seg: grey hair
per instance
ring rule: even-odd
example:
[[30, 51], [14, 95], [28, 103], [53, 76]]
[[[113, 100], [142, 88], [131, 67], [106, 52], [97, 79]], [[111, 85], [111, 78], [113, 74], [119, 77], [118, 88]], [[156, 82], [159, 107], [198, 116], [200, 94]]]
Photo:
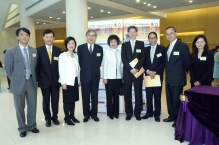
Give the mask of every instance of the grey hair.
[[86, 33], [86, 37], [90, 32], [94, 32], [96, 37], [97, 35], [97, 34], [95, 30], [88, 30]]
[[173, 26], [168, 26], [165, 30], [172, 28], [175, 32], [177, 32], [175, 27]]
[[129, 26], [127, 30], [128, 33], [130, 30], [131, 29], [135, 29], [136, 32], [138, 32], [138, 28], [135, 26]]

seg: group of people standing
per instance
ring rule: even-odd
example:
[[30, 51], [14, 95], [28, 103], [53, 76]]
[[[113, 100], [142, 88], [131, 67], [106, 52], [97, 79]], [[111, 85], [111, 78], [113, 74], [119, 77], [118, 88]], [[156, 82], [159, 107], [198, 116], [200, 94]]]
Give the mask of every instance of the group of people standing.
[[[60, 48], [53, 45], [53, 40], [56, 38], [54, 32], [48, 29], [44, 31], [43, 35], [44, 45], [35, 49], [28, 45], [30, 37], [30, 31], [25, 28], [21, 28], [17, 29], [16, 34], [19, 44], [7, 50], [5, 57], [5, 68], [7, 75], [11, 81], [10, 90], [13, 94], [20, 136], [25, 137], [28, 130], [38, 134], [39, 130], [36, 127], [36, 106], [37, 86], [41, 88], [43, 99], [43, 110], [45, 117], [45, 126], [50, 127], [52, 122], [56, 125], [60, 124], [58, 118], [59, 94], [60, 86], [62, 87], [63, 101], [63, 108], [65, 116], [64, 120], [69, 125], [74, 125], [80, 122], [75, 116], [75, 102], [79, 100], [79, 86], [81, 86], [82, 94], [83, 113], [84, 117], [83, 122], [88, 122], [90, 117], [96, 122], [100, 121], [97, 115], [98, 109], [98, 92], [100, 77], [100, 68], [102, 64], [103, 76], [103, 81], [106, 89], [107, 115], [110, 119], [119, 118], [119, 93], [121, 84], [124, 83], [124, 93], [126, 120], [130, 120], [134, 114], [137, 120], [146, 119], [153, 116], [156, 122], [160, 122], [161, 98], [162, 85], [164, 68], [166, 68], [166, 96], [168, 112], [169, 116], [162, 121], [167, 122], [174, 122], [172, 126], [175, 127], [180, 105], [179, 96], [183, 93], [183, 88], [186, 84], [186, 74], [190, 69], [191, 79], [191, 86], [211, 85], [214, 62], [213, 52], [208, 51], [208, 44], [205, 35], [197, 35], [193, 42], [193, 53], [190, 55], [188, 46], [177, 39], [177, 30], [172, 26], [166, 28], [165, 33], [167, 40], [171, 43], [166, 47], [157, 44], [157, 34], [151, 31], [148, 35], [149, 46], [145, 48], [144, 42], [136, 40], [138, 28], [134, 26], [128, 26], [128, 33], [130, 41], [123, 43], [121, 50], [117, 48], [121, 41], [117, 35], [109, 35], [107, 42], [110, 47], [103, 52], [103, 48], [95, 43], [97, 34], [93, 29], [86, 32], [87, 43], [78, 46], [74, 37], [67, 37], [64, 42], [66, 50], [62, 53]], [[153, 79], [156, 75], [160, 75], [161, 86], [155, 87], [146, 87], [147, 113], [141, 117], [142, 105], [142, 88], [144, 75], [148, 75]], [[132, 84], [134, 85], [135, 105], [133, 110], [132, 97]], [[134, 75], [143, 67], [146, 71], [137, 78]], [[24, 111], [25, 105], [25, 99], [27, 103], [27, 124], [26, 124]], [[139, 59], [134, 67], [129, 64], [136, 58]], [[154, 109], [153, 106], [153, 96], [154, 98]]]

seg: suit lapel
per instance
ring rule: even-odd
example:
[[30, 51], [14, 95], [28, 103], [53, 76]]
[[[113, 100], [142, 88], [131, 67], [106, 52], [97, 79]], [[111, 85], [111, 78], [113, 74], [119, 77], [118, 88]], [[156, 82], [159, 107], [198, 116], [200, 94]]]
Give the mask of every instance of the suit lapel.
[[[178, 42], [177, 40], [172, 50], [169, 58], [169, 62], [173, 60], [173, 52], [177, 50], [178, 50]], [[169, 48], [168, 47], [168, 49], [169, 49]], [[167, 57], [168, 57], [168, 56], [167, 55]]]
[[154, 54], [153, 63], [154, 65], [155, 63], [156, 62], [158, 58], [157, 59], [157, 54], [159, 54], [159, 46], [157, 44], [156, 49]]
[[[42, 51], [43, 51], [44, 56], [48, 64], [50, 64], [49, 56], [48, 55], [47, 49], [45, 45], [43, 47]], [[52, 53], [52, 56], [53, 56], [53, 53]], [[54, 51], [52, 50], [52, 51]], [[53, 48], [52, 48], [53, 49]], [[52, 58], [53, 58], [53, 57]]]
[[24, 64], [25, 66], [25, 62], [24, 57], [21, 50], [19, 45], [17, 45], [16, 50], [17, 55], [18, 55]]

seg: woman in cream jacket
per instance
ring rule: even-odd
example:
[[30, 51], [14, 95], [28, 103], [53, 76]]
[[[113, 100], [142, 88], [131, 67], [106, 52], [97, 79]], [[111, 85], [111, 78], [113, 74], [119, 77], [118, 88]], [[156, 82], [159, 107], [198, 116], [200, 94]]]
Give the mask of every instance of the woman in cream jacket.
[[59, 55], [59, 77], [60, 75], [59, 82], [60, 82], [62, 86], [63, 96], [63, 107], [65, 115], [65, 119], [64, 117], [65, 122], [69, 125], [76, 125], [72, 122], [79, 123], [79, 121], [75, 118], [74, 114], [75, 108], [75, 102], [79, 100], [79, 88], [78, 88], [80, 84], [79, 74], [79, 70], [78, 57], [75, 51], [76, 45], [76, 40], [72, 37], [67, 37], [65, 41], [65, 45], [66, 51]]

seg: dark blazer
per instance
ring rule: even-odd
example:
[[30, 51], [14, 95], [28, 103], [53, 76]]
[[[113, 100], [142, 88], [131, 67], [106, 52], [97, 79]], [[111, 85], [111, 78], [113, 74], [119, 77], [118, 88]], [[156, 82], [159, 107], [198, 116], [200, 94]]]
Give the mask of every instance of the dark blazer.
[[60, 87], [61, 85], [58, 81], [59, 77], [58, 66], [58, 58], [61, 53], [61, 49], [55, 46], [52, 46], [52, 61], [51, 65], [50, 62], [46, 46], [44, 45], [42, 46], [37, 48], [38, 56], [38, 68], [37, 75], [38, 87], [43, 88], [47, 88], [52, 84], [56, 87]]
[[[138, 60], [138, 62], [134, 69], [136, 69], [140, 70], [143, 65], [145, 57], [145, 51], [144, 53], [145, 48], [144, 46], [144, 42], [136, 40], [134, 49], [134, 53], [132, 53], [132, 48], [130, 42], [131, 41], [126, 42], [122, 44], [122, 50], [121, 54], [123, 65], [123, 80], [128, 81], [132, 81], [132, 80], [137, 78], [133, 77], [135, 76], [129, 71], [133, 69], [129, 64], [133, 59], [137, 58]], [[141, 80], [144, 78], [141, 76], [140, 75], [137, 79], [137, 80]]]
[[[198, 59], [198, 58], [197, 54], [194, 58], [192, 58], [192, 63], [190, 69], [191, 83], [194, 84], [194, 82], [199, 81], [201, 85], [211, 85], [211, 84], [213, 77], [214, 60], [214, 53], [210, 51], [204, 51], [201, 56], [206, 58], [206, 60], [204, 60]], [[192, 57], [192, 55], [190, 56]]]
[[[188, 46], [184, 43], [177, 40], [173, 48], [169, 58], [169, 62], [167, 59], [166, 64], [166, 84], [168, 84], [171, 86], [182, 86], [186, 85], [186, 73], [189, 69], [191, 64], [191, 59]], [[167, 46], [166, 49], [167, 50], [166, 53], [168, 52], [169, 46]], [[174, 54], [175, 52], [175, 56]], [[177, 54], [179, 55], [176, 55]]]
[[[146, 47], [145, 50], [145, 58], [144, 67], [145, 71], [149, 70], [151, 71], [155, 71], [156, 73], [156, 74], [160, 75], [161, 83], [163, 80], [163, 73], [165, 66], [167, 56], [166, 55], [166, 50], [164, 46], [161, 46], [157, 44], [155, 53], [154, 57], [153, 62], [152, 64], [151, 61], [150, 56], [151, 46]], [[146, 71], [145, 74], [147, 75]]]
[[86, 43], [79, 46], [78, 47], [78, 52], [79, 64], [81, 69], [80, 71], [80, 75], [81, 83], [89, 84], [92, 80], [93, 83], [99, 83], [100, 77], [100, 67], [102, 62], [103, 56], [103, 48], [101, 46], [94, 44], [94, 46], [92, 54], [91, 55], [88, 49], [87, 43]]

